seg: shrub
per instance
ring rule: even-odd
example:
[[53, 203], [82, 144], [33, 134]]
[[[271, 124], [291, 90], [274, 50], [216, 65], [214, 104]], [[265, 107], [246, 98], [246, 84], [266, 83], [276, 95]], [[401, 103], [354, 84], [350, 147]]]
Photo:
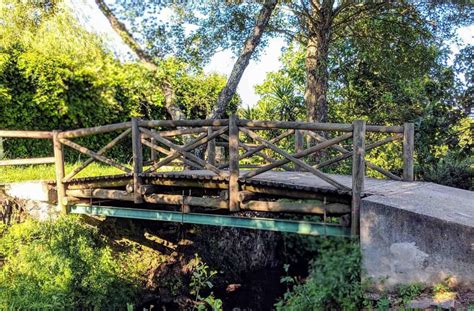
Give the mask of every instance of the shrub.
[[113, 255], [111, 249], [107, 247], [96, 229], [84, 224], [78, 217], [68, 216], [53, 221], [39, 222], [31, 220], [9, 227], [0, 239], [0, 255], [5, 258], [4, 264], [0, 271], [0, 309], [17, 308], [88, 308], [92, 307], [101, 309], [105, 307], [118, 306], [125, 308], [127, 302], [133, 302], [135, 290], [126, 274], [126, 269], [122, 270], [118, 261]]
[[363, 291], [364, 287], [360, 279], [360, 272], [361, 256], [358, 244], [337, 239], [326, 239], [321, 244], [320, 252], [315, 260], [311, 263], [310, 274], [305, 283], [294, 286], [293, 289], [285, 294], [283, 299], [275, 305], [277, 310], [315, 310], [334, 309], [355, 310], [359, 308], [363, 300]]
[[448, 186], [471, 190], [474, 189], [473, 179], [474, 173], [474, 161], [471, 159], [461, 159], [452, 153], [448, 153], [445, 157], [441, 159], [436, 163], [430, 166], [423, 166], [423, 178], [424, 180], [433, 182]]

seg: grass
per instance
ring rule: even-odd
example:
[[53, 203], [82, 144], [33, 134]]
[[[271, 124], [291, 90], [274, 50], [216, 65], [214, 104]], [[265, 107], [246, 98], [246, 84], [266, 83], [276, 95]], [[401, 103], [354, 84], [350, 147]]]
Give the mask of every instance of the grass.
[[[14, 166], [0, 167], [0, 183], [18, 182], [36, 180], [55, 180], [55, 165], [35, 165], [33, 166]], [[92, 163], [77, 175], [76, 176], [77, 178], [84, 177], [89, 177], [122, 174], [123, 172], [114, 167], [102, 165], [98, 163]], [[80, 165], [79, 163], [77, 164], [66, 164], [65, 170], [66, 174]]]

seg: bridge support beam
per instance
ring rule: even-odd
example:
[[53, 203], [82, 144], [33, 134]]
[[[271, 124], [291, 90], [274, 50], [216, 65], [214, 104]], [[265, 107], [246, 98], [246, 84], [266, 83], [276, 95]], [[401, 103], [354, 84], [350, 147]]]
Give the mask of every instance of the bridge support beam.
[[68, 213], [67, 206], [65, 202], [66, 194], [65, 186], [63, 182], [63, 179], [65, 175], [64, 160], [64, 148], [59, 139], [59, 131], [53, 131], [53, 143], [55, 164], [56, 186], [57, 197], [57, 201], [58, 209], [64, 214]]
[[123, 218], [139, 219], [196, 224], [253, 229], [295, 233], [300, 234], [317, 236], [321, 235], [346, 237], [350, 236], [349, 229], [341, 226], [304, 221], [296, 221], [265, 218], [249, 218], [208, 214], [184, 213], [171, 211], [151, 210], [88, 205], [72, 205], [70, 213], [79, 214], [114, 217]]

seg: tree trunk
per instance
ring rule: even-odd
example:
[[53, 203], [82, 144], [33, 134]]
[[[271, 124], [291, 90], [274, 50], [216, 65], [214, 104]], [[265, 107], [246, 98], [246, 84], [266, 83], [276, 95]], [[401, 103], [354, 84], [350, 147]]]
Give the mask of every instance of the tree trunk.
[[[137, 41], [133, 37], [124, 24], [119, 21], [103, 0], [95, 0], [98, 7], [108, 20], [112, 28], [121, 38], [134, 52], [142, 63], [148, 68], [154, 72], [158, 69], [151, 56], [146, 53], [143, 49], [141, 49]], [[171, 84], [165, 80], [162, 84], [162, 89], [165, 99], [165, 107], [172, 120], [181, 120], [186, 117], [180, 108], [176, 103], [173, 89]]]
[[[311, 31], [307, 41], [307, 47], [305, 63], [306, 77], [306, 86], [304, 98], [307, 109], [307, 120], [310, 122], [327, 122], [328, 118], [328, 109], [327, 96], [329, 75], [328, 66], [329, 45], [332, 37], [333, 0], [324, 0], [319, 10], [312, 10], [313, 20], [309, 22], [313, 31]], [[310, 157], [311, 161], [315, 163], [319, 162], [325, 155], [324, 149]], [[308, 145], [311, 146], [317, 143], [308, 135]], [[325, 138], [327, 136], [325, 132], [318, 133]], [[318, 21], [314, 24], [314, 19]]]
[[217, 119], [225, 117], [226, 111], [229, 104], [236, 91], [238, 85], [245, 70], [249, 63], [251, 57], [260, 42], [263, 33], [270, 19], [272, 13], [276, 6], [277, 2], [276, 0], [266, 0], [258, 15], [256, 23], [252, 32], [245, 42], [242, 50], [234, 65], [230, 75], [225, 86], [219, 94], [217, 104], [211, 112], [211, 118]]
[[[328, 60], [329, 46], [332, 34], [331, 24], [332, 24], [331, 8], [327, 9], [323, 8], [318, 12], [320, 23], [317, 29], [312, 33], [308, 39], [305, 65], [307, 82], [304, 97], [307, 108], [307, 119], [311, 122], [327, 122], [328, 112], [327, 96], [329, 75], [328, 68]], [[324, 4], [327, 2], [333, 1], [325, 1]]]

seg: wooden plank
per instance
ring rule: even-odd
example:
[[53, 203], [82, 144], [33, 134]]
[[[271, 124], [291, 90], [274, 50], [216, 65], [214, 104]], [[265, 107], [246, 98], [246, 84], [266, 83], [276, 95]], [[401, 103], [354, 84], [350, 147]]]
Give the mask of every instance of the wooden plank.
[[[140, 127], [140, 131], [149, 136], [154, 138], [159, 142], [174, 150], [174, 154], [180, 155], [184, 157], [188, 158], [192, 161], [195, 162], [205, 168], [210, 170], [219, 175], [224, 176], [222, 172], [214, 166], [199, 158], [193, 154], [189, 152], [187, 152], [185, 148], [189, 148], [193, 149], [197, 146], [207, 143], [210, 138], [209, 136], [205, 137], [195, 144], [189, 145], [186, 147], [181, 147], [163, 138], [157, 133], [153, 133], [149, 130]], [[217, 137], [219, 131], [213, 132]], [[165, 160], [161, 160], [156, 166], [161, 163]]]
[[141, 193], [140, 188], [142, 184], [142, 179], [140, 175], [143, 173], [143, 148], [141, 142], [141, 134], [139, 128], [139, 119], [134, 117], [133, 117], [131, 121], [132, 137], [133, 164], [133, 185], [134, 203], [142, 203], [143, 199]]
[[[352, 137], [352, 133], [347, 133], [332, 139], [327, 140], [327, 141], [304, 150], [304, 151], [291, 155], [296, 158], [300, 158], [306, 156], [315, 152], [331, 146], [339, 143], [351, 137]], [[291, 162], [287, 159], [283, 159], [276, 162], [263, 167], [254, 171], [249, 172], [244, 175], [241, 179], [251, 178], [258, 175], [277, 167]]]
[[[209, 140], [207, 144], [207, 155], [208, 161], [210, 164], [215, 166], [216, 164], [216, 143], [215, 139], [211, 139], [213, 140]], [[209, 127], [207, 131], [208, 131], [208, 137], [212, 137], [212, 133], [213, 131], [211, 127]]]
[[20, 159], [0, 160], [0, 166], [7, 166], [22, 165], [26, 165], [47, 164], [51, 164], [55, 163], [55, 158], [53, 157], [43, 157], [41, 158], [36, 158]]
[[178, 195], [166, 194], [152, 194], [150, 195], [145, 195], [144, 200], [148, 203], [156, 204], [173, 205], [177, 205], [179, 206], [184, 205], [205, 207], [217, 209], [227, 209], [228, 205], [227, 201], [215, 198], [205, 197], [198, 197]]
[[67, 138], [74, 138], [86, 136], [99, 134], [111, 132], [121, 130], [123, 130], [131, 127], [131, 122], [122, 122], [124, 123], [119, 123], [107, 125], [88, 128], [85, 128], [67, 131], [61, 132], [59, 137], [60, 139]]
[[66, 139], [59, 139], [60, 142], [65, 145], [82, 153], [94, 158], [96, 160], [107, 164], [115, 167], [118, 169], [123, 171], [127, 173], [131, 173], [132, 171], [128, 168], [114, 161], [103, 156], [99, 155], [95, 152], [92, 151], [87, 148]]
[[403, 146], [403, 181], [414, 181], [414, 164], [413, 160], [414, 142], [414, 123], [404, 123]]
[[41, 139], [53, 139], [53, 132], [47, 131], [30, 131], [8, 130], [0, 130], [0, 137], [7, 138], [20, 138]]
[[332, 203], [324, 205], [322, 201], [316, 201], [308, 203], [298, 202], [289, 202], [267, 201], [249, 201], [241, 204], [241, 209], [246, 210], [258, 211], [265, 212], [285, 212], [296, 213], [313, 214], [320, 215], [337, 216], [351, 213], [351, 209], [349, 205], [338, 203]]
[[362, 202], [362, 194], [364, 190], [365, 170], [365, 143], [366, 123], [362, 120], [357, 120], [353, 122], [354, 129], [353, 134], [353, 147], [352, 176], [352, 201], [351, 205], [352, 209], [351, 214], [351, 234], [358, 237], [360, 228], [360, 209]]
[[53, 131], [53, 144], [55, 163], [56, 185], [58, 208], [64, 215], [68, 213], [67, 207], [65, 203], [66, 194], [65, 193], [66, 188], [64, 183], [62, 181], [64, 177], [65, 172], [64, 163], [64, 150], [59, 138], [60, 131]]
[[[131, 129], [129, 128], [115, 138], [97, 152], [98, 155], [102, 155], [112, 148], [119, 142], [128, 135], [131, 131]], [[87, 167], [89, 165], [95, 161], [95, 160], [96, 159], [92, 158], [87, 159], [87, 160], [64, 177], [63, 182], [67, 182], [69, 181], [81, 171]]]
[[130, 201], [133, 202], [135, 197], [133, 193], [129, 193], [126, 191], [107, 189], [73, 189], [65, 191], [68, 197], [81, 198], [106, 199], [109, 200]]
[[331, 195], [312, 192], [309, 192], [305, 190], [286, 189], [282, 190], [283, 189], [273, 186], [274, 187], [243, 184], [241, 187], [243, 191], [253, 192], [258, 193], [269, 195], [299, 199], [311, 199], [324, 200], [330, 198], [330, 202], [337, 202], [341, 203], [350, 204], [351, 199], [340, 195]]
[[329, 177], [323, 173], [295, 157], [289, 154], [262, 138], [252, 131], [244, 128], [240, 128], [242, 132], [246, 133], [248, 135], [253, 139], [265, 145], [274, 151], [280, 154], [290, 161], [294, 163], [298, 166], [312, 173], [323, 180], [339, 189], [344, 190], [350, 190], [350, 189]]
[[138, 125], [141, 127], [153, 128], [158, 127], [166, 128], [187, 127], [192, 127], [215, 126], [228, 126], [228, 119], [207, 119], [205, 120], [141, 120]]
[[239, 171], [239, 128], [237, 124], [237, 118], [235, 114], [232, 114], [229, 118], [229, 175], [229, 210], [232, 212], [239, 211]]

